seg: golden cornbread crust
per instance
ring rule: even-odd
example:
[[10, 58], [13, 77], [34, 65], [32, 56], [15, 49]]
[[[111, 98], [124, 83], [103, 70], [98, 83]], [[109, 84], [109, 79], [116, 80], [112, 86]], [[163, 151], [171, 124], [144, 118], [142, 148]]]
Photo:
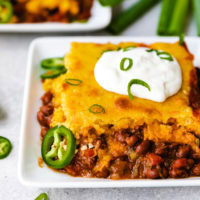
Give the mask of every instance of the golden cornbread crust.
[[[171, 177], [176, 178], [194, 175], [200, 175], [200, 166], [199, 162], [200, 158], [199, 140], [200, 134], [200, 98], [196, 71], [193, 65], [193, 55], [191, 55], [185, 45], [182, 46], [178, 43], [156, 43], [149, 45], [131, 42], [121, 43], [116, 45], [109, 43], [105, 44], [85, 43], [71, 43], [71, 51], [65, 55], [65, 66], [68, 72], [54, 79], [48, 79], [43, 82], [43, 87], [45, 91], [52, 95], [50, 104], [53, 105], [53, 112], [49, 121], [49, 127], [53, 127], [57, 125], [63, 125], [70, 129], [74, 134], [78, 143], [77, 152], [71, 164], [62, 170], [74, 176], [95, 177], [118, 179], [127, 178], [164, 178]], [[103, 51], [113, 49], [129, 47], [133, 45], [162, 50], [169, 53], [175, 57], [181, 66], [183, 82], [180, 91], [173, 96], [168, 98], [165, 102], [160, 103], [135, 97], [132, 101], [126, 96], [107, 91], [100, 86], [96, 81], [94, 75], [94, 68], [96, 63]], [[88, 111], [89, 107], [94, 104], [99, 104], [105, 109], [105, 113], [95, 114]], [[73, 86], [65, 83], [65, 79], [79, 79], [83, 82], [78, 86]]]

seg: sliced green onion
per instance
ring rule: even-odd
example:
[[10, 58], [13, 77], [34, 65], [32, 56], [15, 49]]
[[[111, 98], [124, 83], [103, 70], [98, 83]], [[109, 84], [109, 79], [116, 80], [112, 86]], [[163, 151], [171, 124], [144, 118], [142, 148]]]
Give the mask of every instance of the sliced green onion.
[[128, 84], [128, 95], [131, 100], [133, 100], [133, 96], [131, 92], [131, 87], [133, 84], [137, 84], [145, 87], [150, 91], [151, 91], [150, 87], [147, 83], [142, 80], [138, 79], [132, 79]]
[[119, 47], [118, 46], [117, 51], [119, 51], [123, 48]]
[[46, 193], [42, 193], [34, 200], [48, 200], [48, 197]]
[[187, 16], [190, 0], [176, 0], [175, 6], [173, 12], [168, 29], [167, 31], [169, 35], [180, 35], [182, 33], [185, 21]]
[[131, 46], [123, 48], [124, 53], [125, 52], [136, 48], [136, 46]]
[[69, 84], [70, 85], [77, 86], [81, 84], [82, 82], [82, 80], [78, 79], [65, 79], [65, 83]]
[[122, 2], [124, 0], [98, 0], [102, 6], [114, 6]]
[[100, 105], [98, 104], [94, 104], [89, 108], [89, 112], [93, 113], [94, 114], [105, 113], [105, 109]]
[[157, 55], [161, 58], [160, 59], [170, 60], [168, 61], [173, 61], [173, 59], [171, 55], [167, 52], [157, 51]]
[[153, 49], [147, 49], [146, 52], [151, 52], [155, 51], [157, 54], [157, 50]]
[[107, 49], [109, 50], [104, 50], [102, 53], [102, 54], [107, 52], [114, 51], [111, 49]]
[[162, 0], [162, 7], [161, 11], [158, 25], [157, 30], [157, 34], [160, 35], [167, 35], [167, 29], [169, 25], [172, 15], [174, 8], [174, 7], [176, 0]]
[[157, 50], [153, 49], [148, 49], [145, 51], [150, 52], [156, 52], [157, 56], [159, 56], [161, 60], [162, 59], [169, 60], [169, 61], [173, 61], [173, 57], [171, 56], [172, 55], [167, 52]]
[[[125, 57], [125, 58], [122, 59], [120, 63], [120, 69], [123, 71], [128, 71], [133, 65], [133, 60], [130, 58]], [[126, 61], [128, 61], [128, 65], [126, 68], [125, 65]]]
[[184, 36], [185, 36], [183, 32], [181, 35], [180, 33], [179, 40], [179, 44], [182, 45], [184, 44]]
[[115, 18], [112, 21], [108, 28], [109, 31], [115, 34], [118, 34], [124, 30], [131, 24], [134, 22], [141, 16], [157, 3], [161, 0], [141, 0], [135, 3], [129, 8], [121, 13]]
[[200, 1], [198, 0], [193, 0], [194, 13], [196, 22], [198, 36], [200, 36]]

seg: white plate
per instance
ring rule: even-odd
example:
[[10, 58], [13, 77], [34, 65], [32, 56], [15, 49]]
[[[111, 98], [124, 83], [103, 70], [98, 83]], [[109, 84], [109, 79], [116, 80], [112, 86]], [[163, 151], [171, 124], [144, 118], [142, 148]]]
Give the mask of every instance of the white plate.
[[92, 8], [92, 12], [90, 17], [87, 23], [80, 23], [76, 22], [67, 24], [65, 23], [36, 23], [16, 24], [0, 24], [0, 32], [75, 32], [92, 31], [102, 29], [106, 27], [110, 22], [112, 13], [111, 12], [111, 8], [101, 6], [97, 0], [94, 0], [94, 4]]
[[[124, 41], [134, 41], [138, 42], [151, 43], [159, 41], [166, 42], [175, 42], [179, 38], [149, 37], [77, 37], [56, 37], [52, 38], [46, 38], [36, 39], [31, 45], [29, 50], [27, 72], [26, 77], [24, 98], [22, 118], [20, 144], [18, 174], [21, 183], [28, 186], [63, 188], [84, 188], [117, 187], [154, 187], [177, 186], [200, 186], [200, 178], [173, 179], [161, 180], [113, 180], [99, 179], [77, 178], [69, 176], [66, 174], [57, 173], [46, 167], [40, 168], [38, 165], [37, 159], [41, 156], [40, 151], [40, 126], [36, 119], [36, 114], [41, 104], [40, 98], [44, 92], [42, 89], [42, 85], [39, 78], [40, 72], [39, 64], [42, 59], [50, 57], [62, 56], [70, 49], [70, 43], [74, 41], [83, 42], [90, 42], [103, 43], [107, 42], [118, 43]], [[187, 38], [186, 41], [191, 52], [196, 55], [197, 52], [200, 52], [200, 39], [196, 38]], [[195, 66], [200, 66], [200, 60], [196, 59], [195, 62]]]

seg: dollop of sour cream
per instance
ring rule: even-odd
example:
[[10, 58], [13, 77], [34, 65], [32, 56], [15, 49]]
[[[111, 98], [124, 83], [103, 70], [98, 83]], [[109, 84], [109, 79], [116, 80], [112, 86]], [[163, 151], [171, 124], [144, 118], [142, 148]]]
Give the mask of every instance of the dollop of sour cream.
[[[116, 93], [124, 95], [128, 95], [128, 83], [133, 79], [139, 79], [147, 83], [150, 87], [150, 91], [145, 87], [141, 85], [135, 84], [131, 85], [131, 93], [135, 96], [142, 98], [147, 99], [158, 102], [163, 102], [169, 97], [175, 94], [180, 90], [182, 83], [182, 74], [180, 66], [176, 59], [170, 55], [172, 59], [171, 61], [167, 59], [160, 59], [167, 56], [165, 55], [160, 56], [154, 51], [146, 51], [149, 49], [142, 47], [138, 47], [136, 48], [132, 48], [127, 51], [125, 51], [122, 49], [118, 51], [110, 51], [104, 52], [98, 61], [95, 66], [94, 72], [95, 78], [99, 85], [106, 90]], [[130, 65], [129, 59], [133, 60], [132, 61], [132, 66], [126, 71], [120, 69], [120, 63], [122, 64], [122, 58], [127, 58], [123, 64], [125, 69]]]

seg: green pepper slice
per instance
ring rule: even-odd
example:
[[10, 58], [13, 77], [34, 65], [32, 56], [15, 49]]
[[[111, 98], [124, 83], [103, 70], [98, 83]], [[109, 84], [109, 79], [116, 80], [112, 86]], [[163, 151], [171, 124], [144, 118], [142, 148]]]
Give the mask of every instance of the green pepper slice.
[[48, 200], [48, 197], [46, 193], [42, 193], [34, 200]]
[[11, 3], [7, 1], [1, 0], [0, 1], [0, 23], [7, 23], [11, 20], [13, 13], [13, 7]]
[[0, 136], [0, 159], [6, 158], [9, 154], [11, 151], [12, 147], [11, 143], [7, 138]]
[[48, 79], [49, 78], [50, 79], [55, 78], [62, 74], [66, 73], [67, 70], [64, 68], [60, 70], [50, 70], [40, 76], [42, 80], [43, 79]]
[[57, 126], [48, 130], [43, 139], [42, 143], [41, 154], [42, 152], [42, 157], [45, 163], [49, 166], [56, 169], [60, 169], [70, 164], [71, 160], [72, 160], [75, 153], [76, 145], [76, 140], [72, 132], [64, 126]]
[[41, 61], [41, 67], [45, 69], [63, 69], [64, 67], [64, 58], [62, 57], [57, 57], [55, 58], [48, 58]]

